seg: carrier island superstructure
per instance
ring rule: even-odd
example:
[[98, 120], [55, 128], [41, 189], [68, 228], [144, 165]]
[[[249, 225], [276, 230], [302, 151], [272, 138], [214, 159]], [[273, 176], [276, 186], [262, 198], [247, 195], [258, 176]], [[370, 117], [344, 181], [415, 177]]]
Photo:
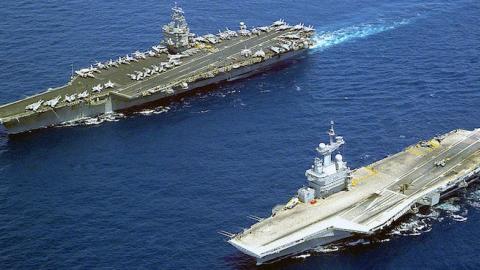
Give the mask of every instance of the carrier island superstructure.
[[172, 10], [171, 22], [163, 27], [163, 40], [146, 52], [137, 51], [132, 54], [121, 57], [72, 72], [72, 77], [68, 84], [0, 107], [0, 121], [10, 133], [17, 133], [104, 114], [126, 109], [180, 94], [201, 87], [224, 81], [228, 81], [249, 76], [271, 65], [295, 56], [305, 51], [312, 45], [313, 28], [302, 24], [288, 25], [284, 20], [279, 20], [268, 26], [249, 28], [242, 21], [237, 31], [227, 29], [216, 34], [197, 36], [190, 31], [182, 9], [176, 5]]
[[477, 180], [480, 169], [480, 128], [472, 131], [462, 130], [455, 130], [427, 141], [423, 141], [411, 146], [396, 154], [367, 166], [351, 171], [337, 150], [344, 144], [344, 138], [336, 135], [332, 124], [329, 134], [330, 140], [329, 144], [320, 143], [317, 149], [318, 156], [314, 161], [314, 165], [306, 171], [307, 182], [288, 203], [273, 208], [271, 217], [265, 218], [253, 217], [260, 222], [237, 234], [220, 232], [229, 237], [228, 242], [244, 253], [256, 258], [258, 264], [268, 262], [316, 248], [353, 236], [371, 235], [383, 229], [402, 216], [410, 212], [417, 212], [419, 207], [436, 205], [443, 196], [468, 185], [472, 181]]

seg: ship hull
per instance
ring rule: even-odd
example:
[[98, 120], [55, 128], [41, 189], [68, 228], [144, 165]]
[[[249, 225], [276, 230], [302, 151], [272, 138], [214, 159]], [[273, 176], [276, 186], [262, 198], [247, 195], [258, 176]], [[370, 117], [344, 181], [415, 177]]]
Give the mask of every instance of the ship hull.
[[255, 258], [259, 264], [273, 261], [306, 251], [315, 249], [352, 236], [369, 237], [390, 228], [403, 217], [409, 214], [418, 212], [419, 208], [436, 206], [443, 199], [458, 190], [467, 187], [472, 181], [477, 181], [480, 174], [480, 129], [469, 131], [460, 129], [411, 145], [402, 151], [366, 166], [351, 171], [351, 183], [347, 189], [309, 203], [299, 202], [293, 206], [279, 208], [272, 216], [262, 219], [257, 223], [237, 234], [226, 234], [231, 238], [227, 241], [241, 251]]
[[101, 101], [88, 103], [80, 103], [56, 109], [52, 109], [25, 117], [11, 119], [3, 123], [9, 134], [17, 134], [32, 130], [59, 125], [65, 123], [72, 122], [113, 112], [117, 112], [135, 107], [139, 107], [146, 104], [186, 93], [199, 88], [224, 82], [228, 82], [248, 77], [256, 74], [286, 60], [291, 59], [305, 53], [306, 49], [302, 49], [278, 55], [261, 62], [248, 66], [244, 66], [224, 73], [220, 73], [214, 77], [190, 83], [187, 88], [178, 88], [173, 95], [167, 95], [163, 92], [159, 92], [146, 96], [141, 96], [135, 99], [124, 98], [121, 96], [113, 96]]
[[[344, 240], [353, 236], [353, 234], [345, 231], [333, 230], [327, 230], [318, 233], [319, 237], [312, 238], [301, 243], [282, 250], [277, 253], [273, 253], [263, 257], [256, 257], [257, 265], [272, 263], [287, 257], [289, 257], [313, 250], [328, 246], [330, 244]], [[470, 184], [479, 180], [479, 168], [475, 173], [459, 178], [448, 186], [444, 186], [444, 191], [440, 193], [441, 198], [443, 199], [453, 194], [459, 190], [466, 187], [466, 186], [461, 183]], [[376, 229], [371, 233], [376, 233], [386, 228], [399, 219], [409, 213], [412, 213], [412, 207], [417, 206], [416, 201], [403, 208], [399, 213]]]
[[272, 263], [279, 260], [283, 258], [289, 257], [306, 252], [306, 251], [313, 250], [320, 248], [329, 244], [335, 242], [345, 239], [352, 236], [350, 233], [341, 231], [334, 231], [332, 232], [327, 232], [330, 236], [325, 236], [308, 240], [300, 244], [293, 246], [274, 254], [271, 254], [261, 258], [257, 258], [256, 262], [258, 266], [259, 265], [268, 263]]

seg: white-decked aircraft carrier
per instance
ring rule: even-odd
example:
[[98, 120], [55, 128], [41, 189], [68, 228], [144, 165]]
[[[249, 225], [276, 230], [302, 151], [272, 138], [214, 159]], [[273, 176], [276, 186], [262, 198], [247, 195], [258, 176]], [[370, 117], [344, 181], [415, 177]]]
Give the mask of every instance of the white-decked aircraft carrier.
[[332, 161], [332, 155], [344, 142], [343, 138], [335, 135], [332, 124], [329, 144], [320, 144], [317, 150], [319, 154], [312, 167], [306, 173], [308, 181], [287, 204], [275, 207], [270, 217], [263, 219], [249, 228], [237, 234], [232, 234], [224, 231], [221, 233], [229, 237], [229, 243], [244, 253], [256, 258], [258, 264], [275, 260], [322, 246], [355, 235], [371, 235], [383, 229], [402, 216], [423, 206], [432, 206], [438, 203], [442, 196], [459, 188], [465, 187], [472, 181], [476, 180], [480, 171], [480, 128], [472, 131], [462, 130], [455, 130], [446, 134], [408, 147], [403, 151], [367, 166], [352, 171], [348, 168], [341, 155], [337, 154]]
[[279, 62], [296, 56], [309, 49], [312, 44], [313, 28], [302, 24], [288, 25], [284, 20], [279, 20], [268, 26], [250, 28], [242, 21], [238, 30], [227, 29], [216, 34], [197, 36], [190, 31], [181, 8], [176, 5], [172, 10], [172, 21], [163, 27], [163, 41], [144, 52], [137, 51], [129, 55], [109, 60], [72, 72], [72, 79], [66, 85], [4, 105], [0, 107], [0, 121], [7, 129], [9, 133], [17, 133], [83, 119], [122, 110], [171, 97], [201, 87], [225, 81], [229, 81], [248, 76]]

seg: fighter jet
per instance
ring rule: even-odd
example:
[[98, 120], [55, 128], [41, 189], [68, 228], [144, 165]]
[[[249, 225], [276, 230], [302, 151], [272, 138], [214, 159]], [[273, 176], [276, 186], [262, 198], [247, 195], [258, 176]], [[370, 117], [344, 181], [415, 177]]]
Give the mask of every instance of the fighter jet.
[[290, 45], [283, 43], [285, 44], [280, 44], [281, 47], [287, 51], [291, 50], [291, 49]]
[[75, 101], [76, 97], [76, 94], [72, 94], [71, 96], [65, 95], [64, 99], [65, 101], [70, 103], [71, 102]]
[[89, 68], [83, 68], [85, 69], [81, 69], [77, 71], [75, 71], [76, 74], [83, 78], [91, 77], [93, 76], [92, 72], [94, 72]]
[[138, 60], [128, 55], [126, 55], [125, 60], [129, 62], [136, 61], [134, 62], [138, 62]]
[[167, 48], [166, 47], [161, 45], [156, 45], [158, 46], [152, 46], [152, 48], [154, 51], [158, 53], [165, 52], [167, 51]]
[[92, 92], [101, 92], [103, 90], [103, 86], [100, 84], [97, 85], [92, 88]]
[[237, 32], [231, 30], [227, 28], [226, 27], [227, 31], [226, 31], [229, 36], [234, 37], [238, 37], [238, 36]]
[[143, 73], [139, 71], [135, 71], [136, 74], [134, 80], [137, 80], [138, 81], [144, 78], [144, 74]]
[[246, 24], [244, 22], [240, 22], [240, 30], [238, 32], [241, 34], [239, 35], [246, 36], [250, 36], [251, 34], [251, 33], [247, 28]]
[[213, 44], [217, 44], [218, 42], [218, 41], [217, 37], [212, 34], [207, 34], [209, 35], [205, 35], [204, 37], [209, 43]]
[[151, 57], [157, 56], [156, 55], [156, 53], [152, 50], [150, 50], [146, 53]]
[[204, 37], [200, 36], [198, 37], [196, 37], [195, 40], [197, 42], [206, 42], [207, 41]]
[[92, 72], [96, 72], [98, 73], [101, 71], [97, 69], [99, 68], [94, 68], [92, 64], [89, 69], [91, 73]]
[[58, 96], [53, 99], [49, 100], [44, 103], [44, 105], [49, 106], [53, 108], [54, 107], [59, 103], [61, 96]]
[[270, 28], [265, 26], [266, 27], [259, 27], [258, 29], [261, 31], [266, 32], [270, 31]]
[[279, 37], [282, 37], [280, 38], [291, 39], [300, 39], [301, 37], [297, 34], [286, 34]]
[[241, 55], [245, 57], [248, 57], [252, 55], [252, 51], [249, 49], [246, 48], [241, 51]]
[[286, 24], [284, 20], [282, 19], [275, 21], [272, 25], [272, 26], [277, 27], [283, 25], [285, 25]]
[[96, 64], [97, 68], [102, 69], [107, 69], [108, 67], [108, 66], [100, 62], [96, 62]]
[[314, 27], [309, 25], [308, 27], [304, 27], [303, 31], [304, 30], [306, 32], [314, 32], [315, 31]]
[[261, 49], [257, 51], [256, 51], [254, 55], [254, 57], [260, 57], [264, 58], [266, 56], [265, 52]]
[[119, 57], [117, 61], [116, 62], [120, 64], [129, 64], [129, 62], [124, 59], [126, 58]]
[[83, 78], [87, 77], [86, 73], [85, 73], [80, 70], [81, 71], [75, 71], [75, 73], [79, 76]]
[[169, 60], [177, 60], [183, 58], [181, 57], [185, 57], [184, 55], [180, 54], [169, 54], [168, 56]]
[[139, 52], [141, 51], [137, 51], [133, 53], [133, 54], [136, 59], [141, 59], [139, 58], [143, 59], [146, 59], [146, 57], [145, 53]]
[[78, 95], [79, 100], [80, 99], [88, 97], [89, 95], [86, 89], [85, 91], [79, 94]]
[[113, 67], [111, 66], [115, 67], [118, 67], [119, 65], [115, 60], [114, 62], [111, 58], [107, 64], [108, 66]]
[[304, 27], [304, 25], [302, 24], [297, 24], [291, 28], [294, 30], [302, 30]]
[[168, 63], [169, 66], [166, 65], [167, 68], [175, 66], [177, 66], [181, 65], [182, 62], [180, 60], [176, 59], [170, 59]]
[[219, 29], [219, 33], [217, 35], [221, 40], [230, 39], [230, 36], [225, 32], [221, 32]]
[[116, 85], [114, 83], [109, 80], [108, 82], [104, 84], [104, 87], [107, 89], [112, 88]]
[[42, 100], [40, 100], [27, 106], [24, 108], [27, 110], [37, 111], [43, 103], [44, 101]]
[[277, 54], [280, 53], [280, 48], [273, 46], [269, 48], [271, 49], [269, 50], [271, 50]]
[[284, 25], [281, 25], [278, 27], [277, 28], [278, 31], [281, 31], [286, 30], [291, 28], [292, 27], [287, 24], [282, 24]]

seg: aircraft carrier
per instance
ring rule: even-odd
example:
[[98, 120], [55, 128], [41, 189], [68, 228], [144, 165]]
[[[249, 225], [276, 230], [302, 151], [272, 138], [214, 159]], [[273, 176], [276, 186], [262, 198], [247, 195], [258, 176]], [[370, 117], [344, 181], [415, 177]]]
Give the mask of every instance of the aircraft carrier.
[[305, 51], [312, 45], [313, 27], [298, 24], [291, 26], [281, 19], [268, 26], [249, 28], [241, 21], [239, 29], [235, 31], [227, 29], [216, 34], [197, 36], [190, 31], [182, 9], [176, 5], [172, 10], [172, 21], [163, 27], [163, 40], [146, 52], [137, 51], [132, 54], [114, 59], [72, 72], [72, 77], [68, 84], [0, 107], [0, 120], [10, 134], [66, 123], [130, 108], [176, 95], [201, 87], [216, 83], [238, 79], [251, 75], [276, 63], [293, 57]]
[[253, 217], [259, 222], [237, 234], [221, 231], [220, 233], [229, 237], [228, 242], [244, 253], [256, 258], [258, 264], [273, 261], [319, 247], [356, 235], [370, 235], [380, 231], [405, 214], [418, 211], [419, 207], [436, 205], [442, 197], [460, 188], [466, 187], [471, 181], [477, 180], [480, 169], [480, 128], [472, 131], [462, 130], [455, 130], [441, 136], [408, 147], [401, 152], [369, 165], [352, 171], [337, 151], [344, 142], [344, 138], [336, 135], [333, 126], [329, 129], [330, 140], [329, 144], [321, 143], [317, 149], [318, 155], [312, 167], [306, 171], [307, 182], [288, 203], [274, 207], [271, 216], [267, 218]]

